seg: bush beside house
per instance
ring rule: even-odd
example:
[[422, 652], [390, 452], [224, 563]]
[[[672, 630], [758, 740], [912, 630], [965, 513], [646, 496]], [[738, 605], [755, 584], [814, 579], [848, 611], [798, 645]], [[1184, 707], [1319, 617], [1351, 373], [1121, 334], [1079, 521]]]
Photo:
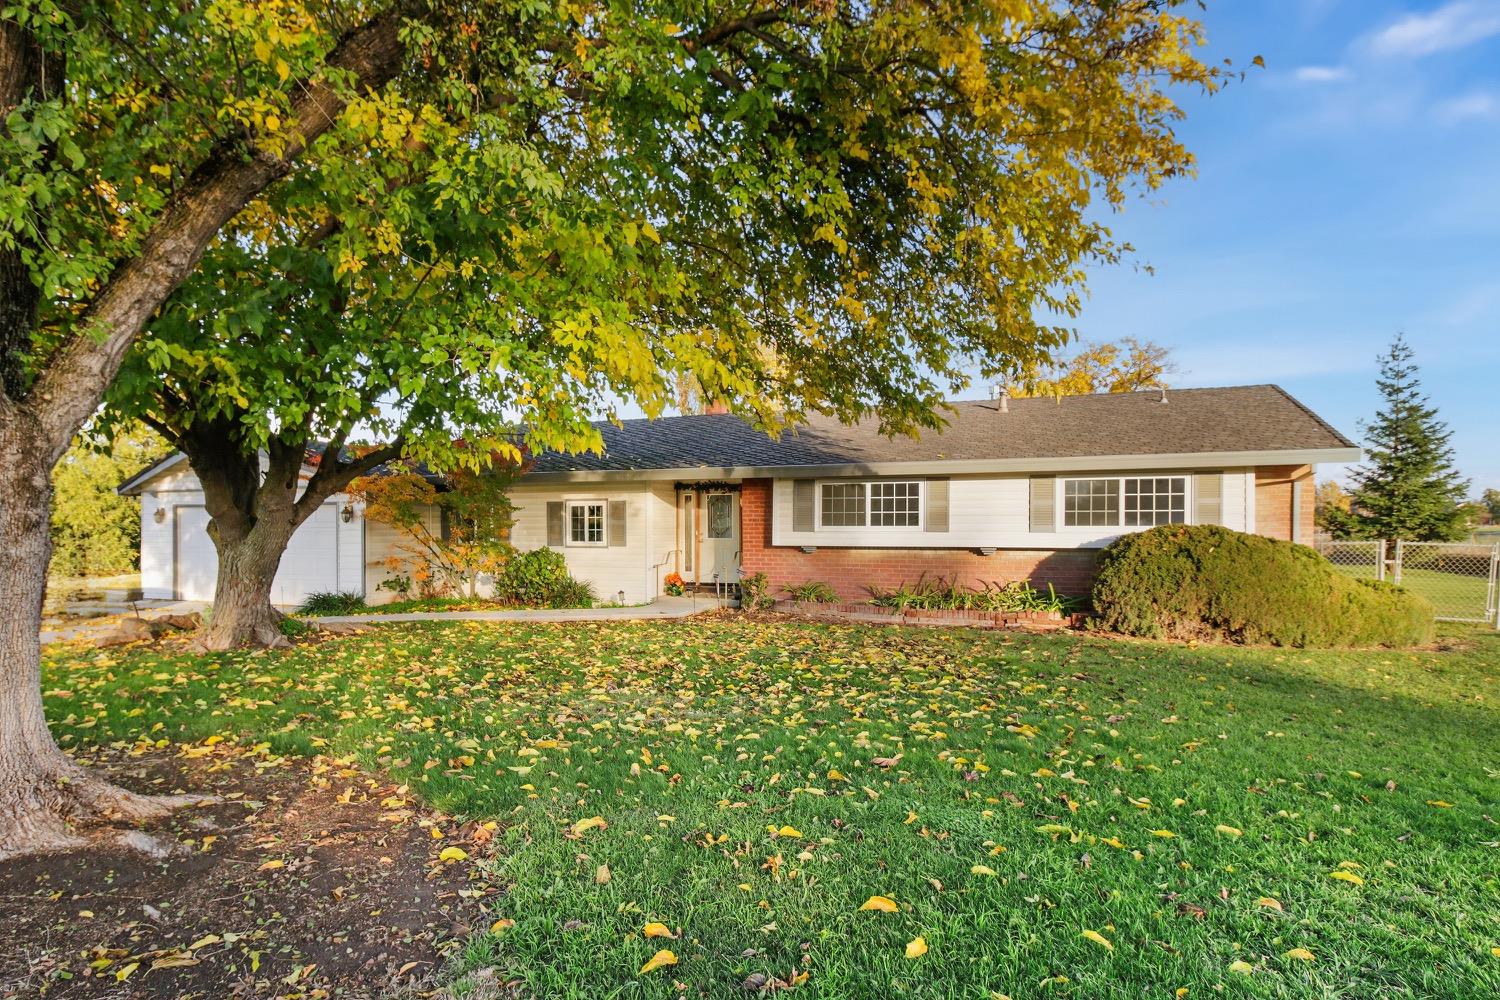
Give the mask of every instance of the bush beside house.
[[1122, 537], [1102, 552], [1093, 597], [1098, 622], [1105, 628], [1125, 634], [1157, 638], [1226, 638], [1236, 642], [1306, 647], [1408, 646], [1428, 641], [1433, 637], [1433, 609], [1424, 599], [1387, 584], [1354, 580], [1338, 572], [1311, 548], [1214, 526], [1169, 525]]

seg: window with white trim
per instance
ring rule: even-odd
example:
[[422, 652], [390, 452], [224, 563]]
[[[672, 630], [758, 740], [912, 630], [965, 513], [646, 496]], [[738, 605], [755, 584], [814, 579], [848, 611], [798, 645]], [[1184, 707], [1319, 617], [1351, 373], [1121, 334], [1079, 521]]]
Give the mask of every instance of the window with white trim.
[[1067, 527], [1146, 527], [1164, 524], [1186, 522], [1187, 477], [1177, 476], [1159, 477], [1100, 477], [1063, 480], [1063, 524]]
[[567, 522], [568, 526], [567, 543], [572, 546], [604, 546], [606, 542], [606, 504], [602, 501], [580, 501], [567, 503]]
[[865, 482], [828, 482], [820, 485], [819, 525], [825, 528], [848, 527], [919, 527], [921, 523], [921, 485], [919, 481], [880, 481]]

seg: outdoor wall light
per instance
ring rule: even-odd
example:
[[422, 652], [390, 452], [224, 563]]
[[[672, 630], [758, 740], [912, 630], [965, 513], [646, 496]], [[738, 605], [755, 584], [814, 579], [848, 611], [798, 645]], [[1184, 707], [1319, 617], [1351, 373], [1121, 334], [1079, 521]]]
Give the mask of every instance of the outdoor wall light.
[[625, 603], [625, 592], [621, 589], [617, 594], [617, 603], [623, 606]]
[[164, 506], [158, 506], [153, 513], [153, 520], [159, 524], [164, 522], [166, 518], [166, 510]]
[[353, 511], [352, 506], [347, 506], [342, 509], [340, 516], [343, 523], [350, 523], [353, 518]]

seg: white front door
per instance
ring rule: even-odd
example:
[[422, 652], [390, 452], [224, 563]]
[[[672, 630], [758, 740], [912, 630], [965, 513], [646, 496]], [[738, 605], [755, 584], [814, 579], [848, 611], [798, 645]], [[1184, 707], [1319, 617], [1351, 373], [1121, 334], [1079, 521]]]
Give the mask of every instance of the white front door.
[[703, 582], [735, 583], [739, 580], [740, 535], [738, 494], [729, 492], [713, 492], [705, 495], [703, 523], [702, 572], [700, 578]]

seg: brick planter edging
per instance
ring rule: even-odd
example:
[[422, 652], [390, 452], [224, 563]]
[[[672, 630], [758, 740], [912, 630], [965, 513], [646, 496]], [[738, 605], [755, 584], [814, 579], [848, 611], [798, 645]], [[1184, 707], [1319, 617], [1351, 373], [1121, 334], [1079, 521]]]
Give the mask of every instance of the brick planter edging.
[[1081, 626], [1086, 617], [1083, 613], [1060, 614], [1053, 612], [946, 610], [938, 609], [908, 610], [862, 603], [805, 602], [788, 600], [776, 600], [773, 607], [774, 611], [827, 620], [926, 625], [952, 625], [997, 628], [1028, 626], [1061, 628]]

